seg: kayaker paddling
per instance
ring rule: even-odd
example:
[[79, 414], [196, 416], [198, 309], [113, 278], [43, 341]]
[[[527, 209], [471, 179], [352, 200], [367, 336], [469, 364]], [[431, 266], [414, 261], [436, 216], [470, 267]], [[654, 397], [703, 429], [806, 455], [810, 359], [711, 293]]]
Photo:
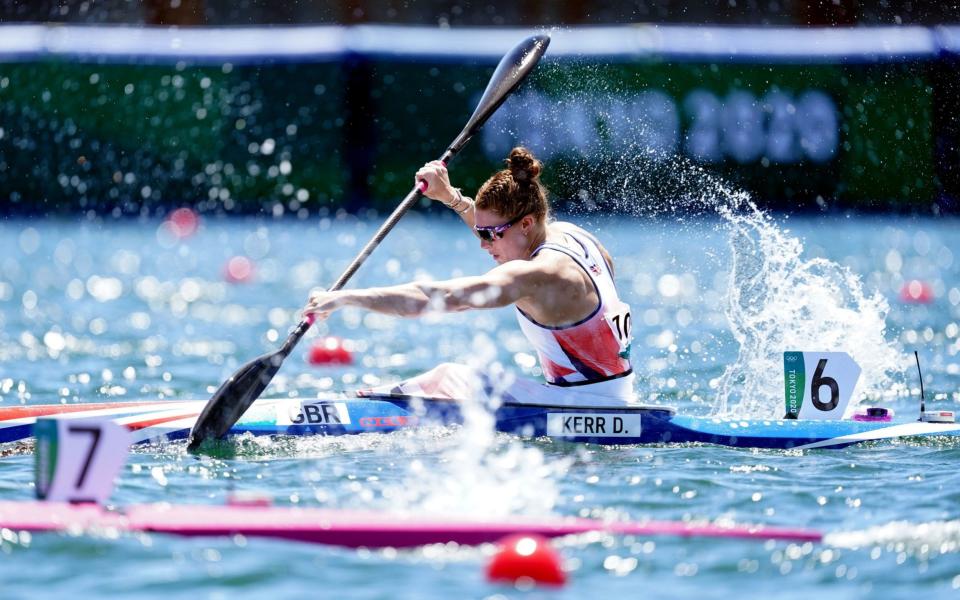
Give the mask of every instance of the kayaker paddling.
[[[633, 377], [630, 359], [630, 308], [619, 299], [614, 283], [612, 258], [595, 236], [572, 224], [552, 220], [546, 190], [540, 180], [543, 165], [525, 148], [514, 148], [506, 161], [508, 167], [493, 174], [479, 189], [474, 203], [451, 185], [445, 166], [439, 162], [427, 163], [415, 176], [426, 184], [425, 195], [455, 210], [480, 239], [480, 245], [499, 264], [485, 274], [430, 282], [413, 282], [389, 287], [313, 292], [304, 312], [322, 318], [347, 305], [392, 315], [414, 317], [430, 312], [453, 312], [515, 305], [520, 328], [537, 351], [546, 385], [518, 378], [507, 387], [505, 397], [535, 404], [550, 403], [623, 404], [633, 398]], [[494, 387], [478, 371], [448, 362], [424, 374], [389, 388], [399, 393], [458, 398], [477, 389]]]

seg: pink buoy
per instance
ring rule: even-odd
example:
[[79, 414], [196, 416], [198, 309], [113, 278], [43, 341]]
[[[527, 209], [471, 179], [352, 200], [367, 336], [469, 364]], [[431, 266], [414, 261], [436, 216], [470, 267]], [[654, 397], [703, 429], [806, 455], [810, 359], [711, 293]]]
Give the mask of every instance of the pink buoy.
[[508, 536], [500, 541], [496, 552], [487, 566], [486, 575], [489, 581], [516, 584], [525, 581], [544, 585], [560, 586], [566, 583], [566, 575], [561, 566], [560, 557], [545, 538], [536, 534], [517, 534]]
[[234, 256], [228, 260], [224, 270], [224, 278], [231, 283], [246, 283], [253, 279], [254, 271], [254, 263], [249, 259], [242, 256]]
[[175, 236], [182, 239], [193, 235], [197, 230], [199, 226], [199, 215], [191, 208], [184, 207], [175, 210], [171, 213], [167, 221], [168, 230]]
[[223, 278], [232, 283], [246, 283], [253, 279], [253, 261], [245, 256], [235, 256], [230, 258], [223, 270]]
[[933, 299], [933, 292], [931, 286], [926, 282], [919, 280], [910, 280], [903, 285], [900, 291], [900, 301], [913, 304], [925, 304], [930, 303]]
[[324, 365], [345, 365], [352, 364], [353, 360], [352, 354], [345, 346], [342, 339], [331, 336], [316, 339], [308, 352], [307, 360], [310, 364], [319, 366]]

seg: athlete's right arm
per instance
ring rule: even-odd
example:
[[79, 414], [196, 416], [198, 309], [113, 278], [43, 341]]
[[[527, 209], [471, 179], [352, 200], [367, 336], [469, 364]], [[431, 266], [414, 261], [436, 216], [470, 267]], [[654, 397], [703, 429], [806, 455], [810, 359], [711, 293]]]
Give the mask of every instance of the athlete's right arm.
[[456, 312], [465, 310], [493, 308], [506, 306], [526, 297], [538, 294], [555, 280], [555, 276], [540, 263], [529, 261], [511, 261], [495, 268], [483, 275], [463, 277], [442, 281], [414, 282], [388, 287], [342, 290], [332, 292], [319, 290], [312, 293], [304, 312], [325, 320], [333, 311], [346, 306], [352, 306], [395, 316], [414, 317], [430, 312]]
[[474, 204], [471, 199], [463, 196], [460, 191], [451, 185], [446, 167], [441, 161], [433, 161], [424, 165], [415, 175], [415, 181], [419, 185], [421, 181], [426, 184], [426, 188], [423, 192], [425, 196], [433, 200], [438, 201], [457, 213], [465, 223], [472, 230], [475, 224]]

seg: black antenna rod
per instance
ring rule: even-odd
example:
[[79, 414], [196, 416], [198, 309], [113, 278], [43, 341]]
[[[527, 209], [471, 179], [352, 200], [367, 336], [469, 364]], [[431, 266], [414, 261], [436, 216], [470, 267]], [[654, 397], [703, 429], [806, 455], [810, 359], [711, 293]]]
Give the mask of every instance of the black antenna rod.
[[922, 374], [919, 361], [918, 353], [916, 350], [914, 351], [920, 382], [921, 404], [920, 417], [921, 418], [917, 420], [923, 420], [923, 415], [925, 411], [924, 393], [923, 386]]

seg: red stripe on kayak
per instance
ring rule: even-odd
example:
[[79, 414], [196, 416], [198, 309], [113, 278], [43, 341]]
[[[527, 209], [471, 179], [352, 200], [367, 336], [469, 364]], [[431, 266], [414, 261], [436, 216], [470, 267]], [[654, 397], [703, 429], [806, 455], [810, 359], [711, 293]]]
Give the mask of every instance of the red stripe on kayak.
[[0, 408], [0, 421], [27, 418], [33, 418], [54, 415], [107, 409], [153, 405], [160, 404], [155, 401], [144, 401], [142, 402], [123, 402], [53, 405], [41, 405]]
[[193, 412], [170, 416], [160, 417], [152, 419], [133, 422], [124, 425], [131, 431], [135, 431], [147, 428], [153, 426], [186, 418], [192, 417], [196, 417], [199, 415], [199, 411], [193, 411]]

